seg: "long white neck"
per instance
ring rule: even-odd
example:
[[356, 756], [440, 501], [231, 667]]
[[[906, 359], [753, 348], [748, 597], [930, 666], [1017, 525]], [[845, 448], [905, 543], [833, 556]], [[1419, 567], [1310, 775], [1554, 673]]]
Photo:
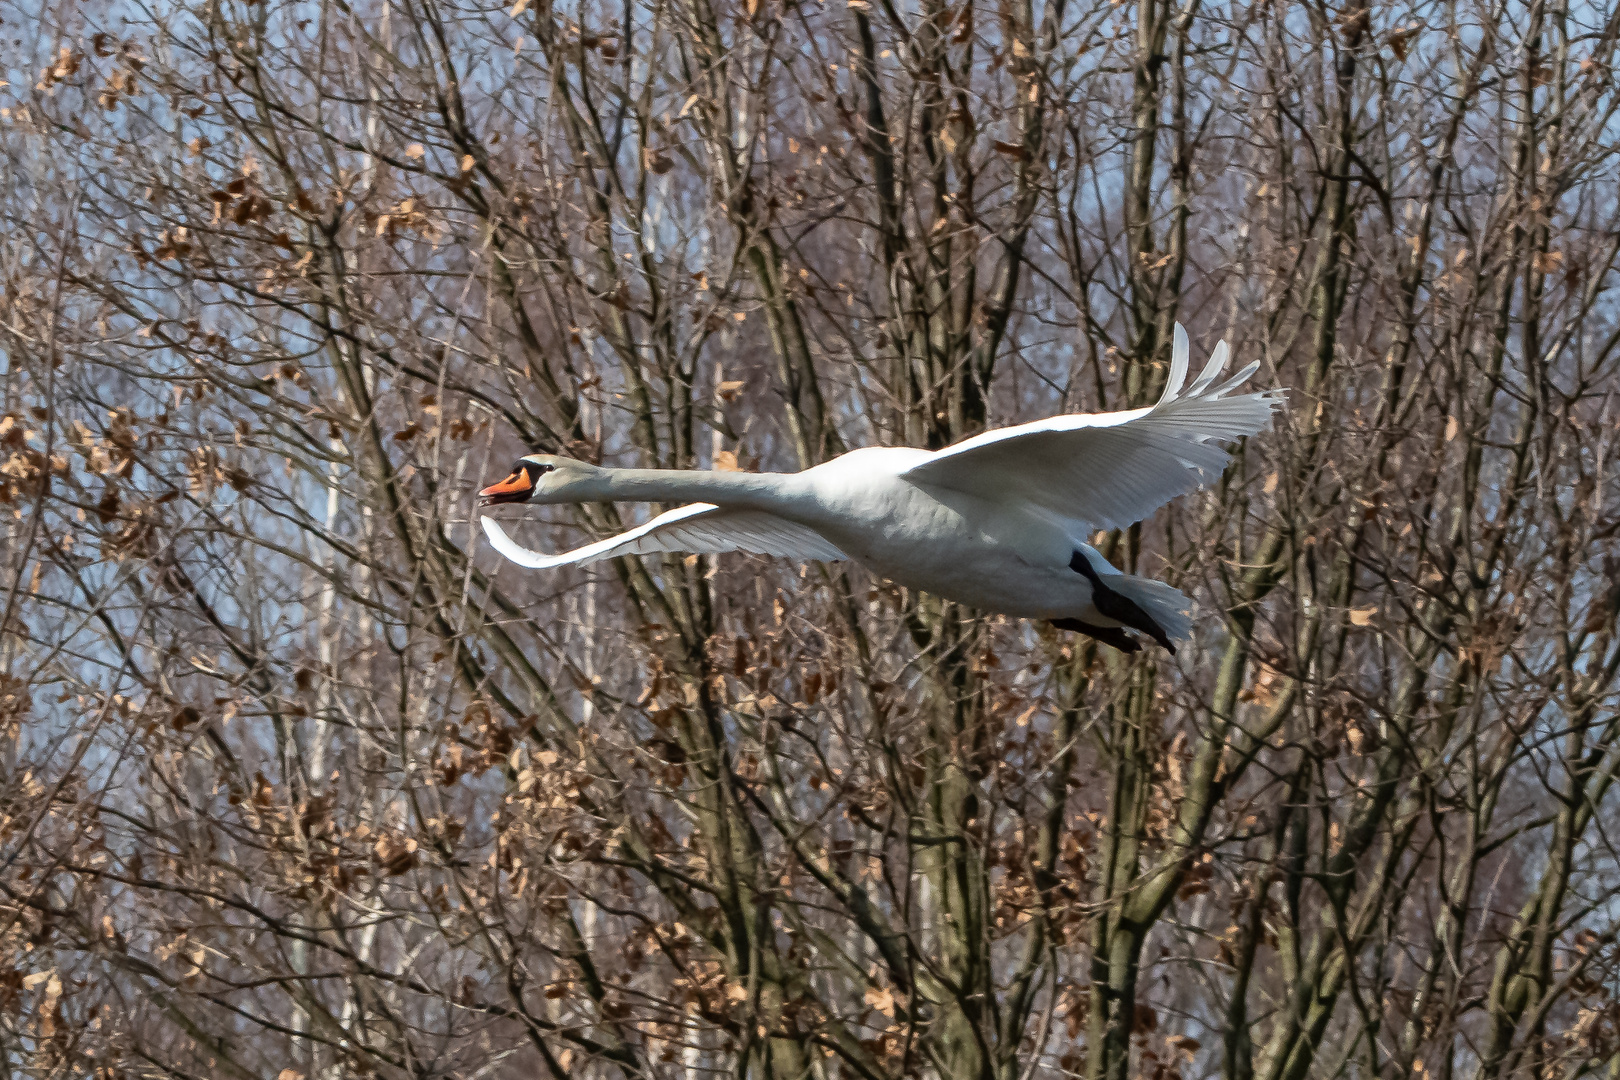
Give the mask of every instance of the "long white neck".
[[729, 507], [769, 510], [787, 509], [801, 501], [805, 493], [795, 474], [763, 474], [689, 470], [602, 469], [577, 491], [568, 491], [571, 501], [703, 502]]

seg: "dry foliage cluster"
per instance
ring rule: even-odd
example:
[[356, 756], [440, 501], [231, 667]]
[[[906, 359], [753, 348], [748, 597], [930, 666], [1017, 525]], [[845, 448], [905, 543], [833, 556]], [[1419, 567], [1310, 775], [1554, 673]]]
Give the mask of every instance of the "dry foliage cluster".
[[[1620, 365], [1617, 6], [1557, 0], [1252, 3], [1154, 0], [516, 0], [162, 0], [146, 5], [4, 0], [0, 140], [0, 1075], [39, 1077], [474, 1077], [1043, 1080], [1568, 1078], [1620, 1074], [1614, 779], [1620, 767]], [[857, 444], [944, 445], [991, 424], [1148, 402], [1162, 385], [1174, 320], [1206, 351], [1222, 336], [1291, 400], [1275, 431], [1246, 444], [1220, 486], [1101, 542], [1114, 562], [1176, 583], [1199, 602], [1198, 638], [1179, 654], [1124, 657], [1046, 628], [980, 617], [840, 567], [672, 556], [541, 575], [500, 563], [478, 539], [470, 495], [527, 448], [638, 466], [798, 469]], [[526, 542], [553, 549], [634, 520], [629, 507], [521, 513]]]

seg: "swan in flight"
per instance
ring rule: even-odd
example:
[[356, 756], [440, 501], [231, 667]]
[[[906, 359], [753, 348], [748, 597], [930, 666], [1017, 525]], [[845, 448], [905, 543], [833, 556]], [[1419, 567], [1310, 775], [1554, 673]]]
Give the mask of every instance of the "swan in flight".
[[539, 569], [659, 552], [713, 554], [737, 550], [798, 560], [853, 560], [886, 579], [988, 612], [1049, 621], [1131, 653], [1141, 646], [1126, 630], [1142, 633], [1171, 651], [1191, 633], [1190, 600], [1170, 585], [1121, 573], [1083, 539], [1095, 530], [1126, 527], [1170, 500], [1215, 481], [1230, 457], [1216, 442], [1264, 431], [1280, 399], [1278, 391], [1232, 393], [1258, 369], [1258, 360], [1218, 386], [1229, 352], [1221, 341], [1199, 378], [1187, 387], [1188, 337], [1177, 323], [1169, 378], [1162, 398], [1152, 407], [1098, 414], [1069, 414], [980, 434], [938, 451], [909, 448], [863, 448], [801, 472], [787, 474], [602, 468], [545, 453], [519, 458], [508, 478], [479, 492], [482, 503], [685, 502], [633, 529], [564, 553], [548, 555], [520, 546], [488, 515], [481, 522], [493, 547], [512, 562]]

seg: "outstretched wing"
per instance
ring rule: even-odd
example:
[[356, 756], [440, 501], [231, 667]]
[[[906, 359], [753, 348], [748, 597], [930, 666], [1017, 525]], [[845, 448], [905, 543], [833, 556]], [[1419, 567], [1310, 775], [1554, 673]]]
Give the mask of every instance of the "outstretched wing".
[[1258, 369], [1258, 360], [1217, 386], [1230, 350], [1220, 342], [1200, 377], [1182, 393], [1188, 369], [1188, 338], [1182, 326], [1176, 324], [1170, 377], [1160, 402], [1150, 408], [1098, 414], [1072, 414], [987, 432], [945, 449], [902, 474], [906, 480], [1002, 501], [1024, 500], [1084, 529], [1123, 527], [1140, 520], [1164, 503], [1214, 481], [1231, 458], [1216, 440], [1230, 440], [1264, 431], [1281, 400], [1279, 390], [1228, 396]]
[[485, 516], [480, 519], [492, 546], [509, 560], [527, 567], [545, 569], [573, 564], [584, 564], [622, 556], [668, 552], [707, 554], [742, 551], [801, 560], [844, 560], [844, 553], [814, 530], [762, 511], [723, 509], [707, 502], [672, 509], [631, 530], [564, 553], [549, 555], [517, 545], [493, 518]]

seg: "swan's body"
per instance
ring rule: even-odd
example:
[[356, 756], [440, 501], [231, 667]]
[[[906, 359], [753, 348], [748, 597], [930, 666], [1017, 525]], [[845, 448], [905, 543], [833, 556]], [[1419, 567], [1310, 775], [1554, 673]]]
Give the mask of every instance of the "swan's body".
[[1228, 353], [1223, 341], [1197, 382], [1182, 395], [1187, 368], [1187, 338], [1178, 324], [1167, 391], [1154, 407], [1113, 413], [1068, 415], [988, 432], [937, 452], [905, 448], [863, 448], [797, 474], [603, 469], [547, 454], [521, 458], [508, 479], [481, 492], [486, 502], [691, 501], [634, 529], [560, 555], [547, 555], [519, 546], [487, 515], [482, 524], [496, 550], [520, 565], [543, 568], [653, 552], [713, 553], [740, 550], [799, 559], [850, 559], [893, 581], [980, 609], [1019, 617], [1049, 619], [1126, 649], [1136, 645], [1120, 628], [1140, 629], [1165, 645], [1190, 633], [1187, 597], [1165, 584], [1121, 574], [1083, 540], [1095, 530], [1130, 525], [1171, 499], [1214, 480], [1229, 457], [1213, 440], [1248, 436], [1266, 427], [1277, 398], [1267, 392], [1228, 396], [1258, 365], [1215, 387]]

